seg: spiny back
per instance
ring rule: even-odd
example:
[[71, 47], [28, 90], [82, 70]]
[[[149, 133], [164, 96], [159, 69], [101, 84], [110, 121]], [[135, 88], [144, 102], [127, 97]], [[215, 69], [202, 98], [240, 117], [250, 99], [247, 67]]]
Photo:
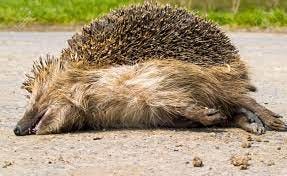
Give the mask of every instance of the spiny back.
[[84, 27], [80, 33], [76, 34], [68, 41], [69, 45], [68, 49], [63, 50], [62, 57], [78, 60], [87, 60], [90, 62], [101, 65], [122, 64], [134, 64], [148, 59], [157, 58], [163, 59], [170, 58], [174, 58], [194, 63], [205, 67], [216, 65], [227, 64], [238, 58], [238, 52], [229, 39], [219, 28], [210, 22], [204, 20], [182, 9], [173, 8], [169, 6], [162, 7], [155, 5], [146, 4], [139, 6], [133, 6], [114, 11]]

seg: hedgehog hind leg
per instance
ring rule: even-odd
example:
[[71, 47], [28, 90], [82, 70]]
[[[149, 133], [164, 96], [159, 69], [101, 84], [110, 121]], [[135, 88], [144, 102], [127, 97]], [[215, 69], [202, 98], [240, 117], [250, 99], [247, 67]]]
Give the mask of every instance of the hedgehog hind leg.
[[192, 107], [184, 109], [185, 110], [180, 110], [180, 114], [185, 118], [194, 122], [201, 124], [205, 126], [208, 126], [220, 124], [226, 121], [227, 119], [227, 117], [219, 112], [218, 110], [210, 108], [198, 107], [192, 106]]
[[287, 124], [286, 124], [281, 120], [279, 119], [281, 116], [269, 110], [263, 106], [259, 104], [253, 99], [249, 97], [242, 97], [244, 98], [240, 98], [239, 101], [240, 106], [241, 106], [247, 110], [248, 110], [253, 113], [262, 121], [264, 125], [274, 130], [281, 131], [287, 131]]

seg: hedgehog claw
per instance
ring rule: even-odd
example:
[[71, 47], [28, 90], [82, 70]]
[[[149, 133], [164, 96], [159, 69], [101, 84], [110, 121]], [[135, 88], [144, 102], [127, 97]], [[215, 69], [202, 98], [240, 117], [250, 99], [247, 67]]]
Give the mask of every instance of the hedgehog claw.
[[278, 118], [283, 118], [283, 116], [279, 114], [275, 113], [273, 113], [273, 117]]

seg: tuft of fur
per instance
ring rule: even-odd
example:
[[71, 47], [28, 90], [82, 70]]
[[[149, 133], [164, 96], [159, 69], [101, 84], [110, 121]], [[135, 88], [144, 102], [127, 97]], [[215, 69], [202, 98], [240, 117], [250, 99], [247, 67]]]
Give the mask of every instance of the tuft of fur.
[[[48, 81], [49, 77], [53, 77], [51, 69], [52, 70], [55, 68], [62, 69], [62, 67], [65, 62], [65, 60], [60, 60], [59, 58], [55, 58], [55, 57], [51, 55], [47, 55], [44, 57], [40, 57], [38, 61], [34, 61], [32, 69], [31, 74], [26, 74], [26, 79], [22, 86], [22, 88], [25, 88], [28, 92], [32, 93], [32, 91], [37, 85]], [[55, 64], [59, 65], [57, 68], [55, 65]]]
[[[96, 20], [84, 27], [81, 32], [76, 34], [68, 41], [69, 47], [63, 50], [59, 60], [77, 61], [84, 60], [91, 64], [96, 64], [98, 67], [110, 65], [132, 65], [146, 60], [175, 58], [178, 60], [186, 61], [203, 67], [220, 66], [224, 66], [233, 62], [239, 60], [239, 56], [238, 51], [223, 31], [222, 31], [214, 24], [182, 9], [174, 8], [167, 6], [162, 7], [157, 5], [146, 4], [138, 6], [132, 6], [116, 10]], [[24, 84], [24, 88], [30, 92], [29, 87], [34, 82], [33, 78], [29, 77]], [[245, 75], [247, 78], [247, 69]]]

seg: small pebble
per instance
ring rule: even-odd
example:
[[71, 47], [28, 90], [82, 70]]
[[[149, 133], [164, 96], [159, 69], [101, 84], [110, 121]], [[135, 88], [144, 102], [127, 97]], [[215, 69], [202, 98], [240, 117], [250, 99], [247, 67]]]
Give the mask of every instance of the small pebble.
[[251, 143], [249, 142], [243, 142], [241, 145], [242, 148], [250, 148], [251, 147]]
[[14, 162], [8, 161], [4, 161], [4, 163], [2, 167], [2, 168], [6, 168], [14, 164], [12, 163]]
[[270, 166], [275, 165], [274, 161], [268, 161], [267, 166]]
[[246, 153], [247, 156], [251, 156], [253, 154], [249, 152]]
[[231, 157], [231, 162], [234, 166], [238, 166], [241, 170], [245, 170], [248, 169], [249, 164], [248, 161], [252, 159], [248, 156], [244, 155], [236, 155]]
[[250, 136], [252, 135], [248, 135], [247, 140], [248, 141], [253, 141], [252, 137]]
[[194, 157], [192, 163], [194, 167], [203, 167], [203, 164], [202, 160], [198, 157]]
[[277, 147], [277, 150], [281, 150], [281, 147]]
[[60, 161], [65, 162], [64, 158], [60, 155], [58, 159]]
[[101, 140], [103, 138], [101, 137], [97, 137], [93, 138], [93, 140]]
[[248, 166], [246, 165], [242, 165], [238, 168], [241, 170], [247, 170], [248, 168]]
[[262, 139], [258, 137], [254, 139], [257, 141], [255, 142], [262, 142]]
[[216, 137], [216, 133], [213, 132], [211, 133], [210, 134], [211, 137]]

